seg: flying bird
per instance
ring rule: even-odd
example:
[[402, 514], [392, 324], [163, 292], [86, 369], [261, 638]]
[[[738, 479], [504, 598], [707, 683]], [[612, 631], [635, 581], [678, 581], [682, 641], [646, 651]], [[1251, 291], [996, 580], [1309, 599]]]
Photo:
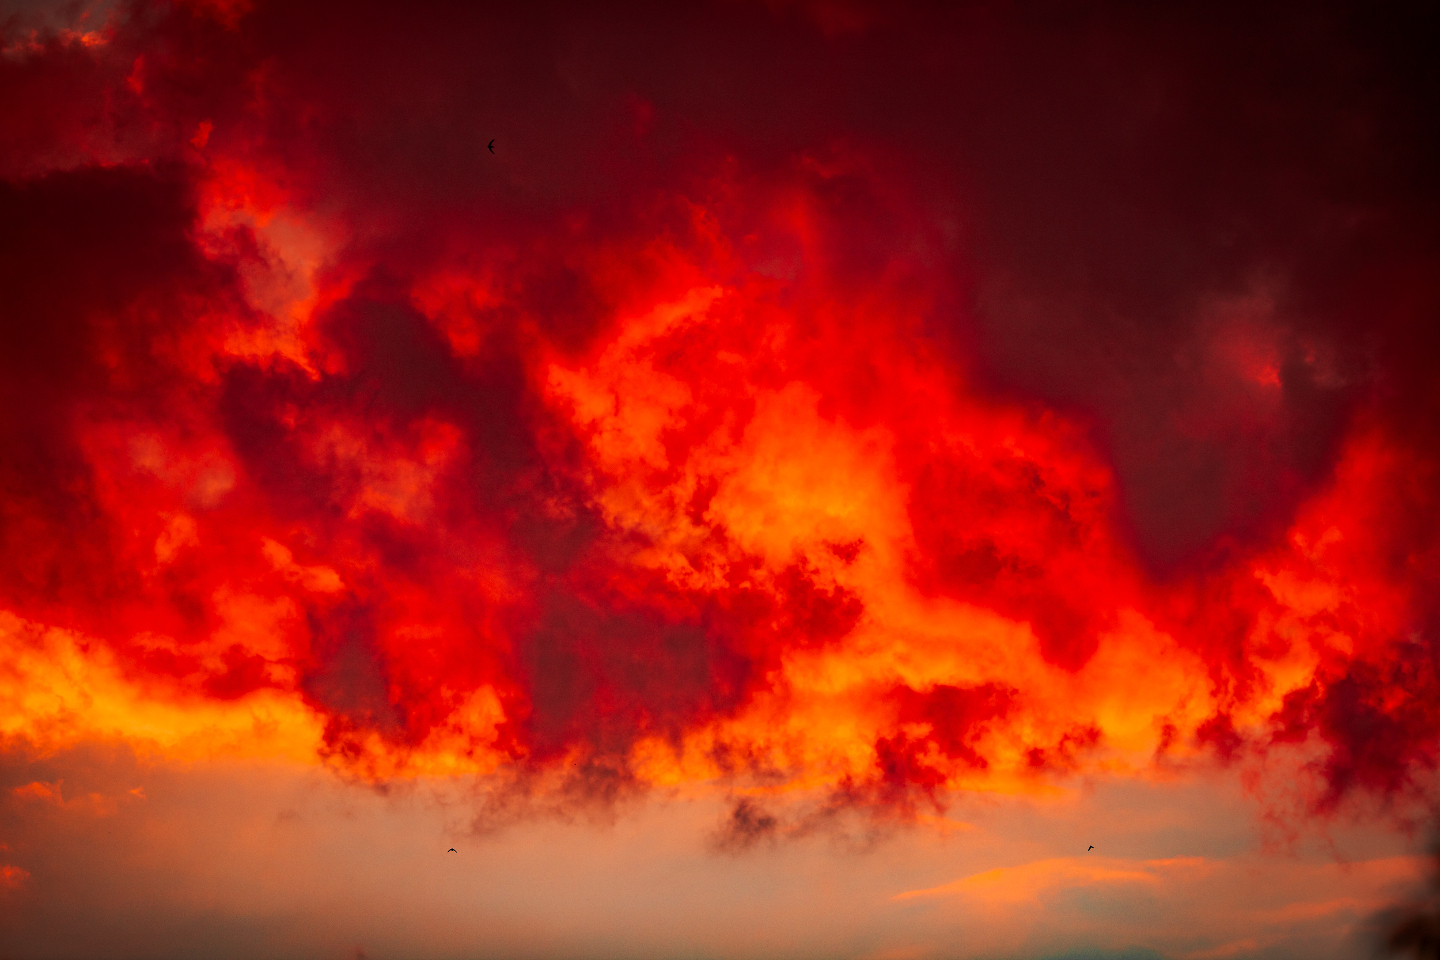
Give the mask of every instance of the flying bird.
[[453, 848], [448, 848], [450, 849], [446, 852], [457, 852], [455, 848], [451, 847]]
[[488, 147], [489, 150], [493, 155], [494, 151], [494, 138], [489, 142]]
[[1088, 848], [1087, 852], [1094, 849], [1094, 846], [1092, 845], [1091, 844]]

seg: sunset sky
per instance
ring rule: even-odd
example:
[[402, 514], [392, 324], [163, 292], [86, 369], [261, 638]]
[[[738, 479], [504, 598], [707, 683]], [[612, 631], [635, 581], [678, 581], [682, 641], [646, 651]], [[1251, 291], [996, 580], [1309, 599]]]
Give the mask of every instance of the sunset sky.
[[1368, 955], [1379, 911], [1419, 889], [1440, 777], [1440, 72], [1420, 3], [949, 3], [747, 0], [642, 6], [262, 0], [0, 1], [0, 960], [188, 958], [715, 960], [1337, 960]]

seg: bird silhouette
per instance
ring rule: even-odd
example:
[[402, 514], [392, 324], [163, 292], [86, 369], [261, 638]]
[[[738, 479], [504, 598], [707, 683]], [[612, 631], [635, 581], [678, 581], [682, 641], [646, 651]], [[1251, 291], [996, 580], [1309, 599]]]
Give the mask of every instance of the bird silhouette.
[[1087, 852], [1094, 849], [1094, 846], [1092, 845], [1091, 844], [1088, 848]]
[[489, 150], [493, 155], [494, 151], [494, 138], [489, 142], [488, 147]]
[[446, 852], [457, 852], [455, 848], [451, 847], [453, 848], [448, 848], [450, 849]]

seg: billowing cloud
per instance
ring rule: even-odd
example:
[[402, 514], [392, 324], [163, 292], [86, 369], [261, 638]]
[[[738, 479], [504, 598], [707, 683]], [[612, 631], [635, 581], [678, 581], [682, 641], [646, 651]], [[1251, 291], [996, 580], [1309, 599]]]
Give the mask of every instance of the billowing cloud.
[[1435, 80], [1408, 12], [1277, 6], [1238, 13], [736, 4], [630, 13], [140, 1], [93, 11], [58, 31], [20, 13], [5, 21], [0, 83], [3, 328], [0, 333], [0, 731], [43, 750], [114, 737], [175, 757], [287, 756], [379, 782], [442, 772], [490, 775], [537, 802], [596, 802], [655, 787], [715, 786], [734, 801], [714, 838], [726, 850], [797, 835], [842, 808], [912, 819], [934, 814], [959, 790], [1032, 792], [1073, 771], [1148, 775], [1205, 760], [1308, 770], [1303, 805], [1324, 812], [1355, 796], [1404, 794], [1435, 764], [1437, 744], [1436, 317]]

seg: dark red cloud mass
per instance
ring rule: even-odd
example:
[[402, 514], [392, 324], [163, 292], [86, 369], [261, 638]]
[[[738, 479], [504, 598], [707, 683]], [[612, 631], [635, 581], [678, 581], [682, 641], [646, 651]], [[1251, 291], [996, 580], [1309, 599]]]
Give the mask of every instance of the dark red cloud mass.
[[[150, 701], [223, 709], [268, 695], [318, 718], [321, 756], [362, 777], [456, 769], [561, 771], [590, 794], [715, 776], [911, 812], [959, 786], [1022, 783], [1091, 764], [1209, 750], [1227, 762], [1308, 744], [1322, 810], [1361, 790], [1394, 795], [1436, 764], [1440, 723], [1440, 387], [1439, 79], [1422, 5], [725, 3], [639, 7], [194, 1], [12, 14], [0, 29], [0, 599], [9, 650], [40, 677], [61, 636]], [[744, 845], [780, 829], [762, 797], [739, 800], [722, 842]], [[10, 702], [4, 732], [43, 740], [59, 723]], [[105, 729], [141, 730], [119, 706]]]

